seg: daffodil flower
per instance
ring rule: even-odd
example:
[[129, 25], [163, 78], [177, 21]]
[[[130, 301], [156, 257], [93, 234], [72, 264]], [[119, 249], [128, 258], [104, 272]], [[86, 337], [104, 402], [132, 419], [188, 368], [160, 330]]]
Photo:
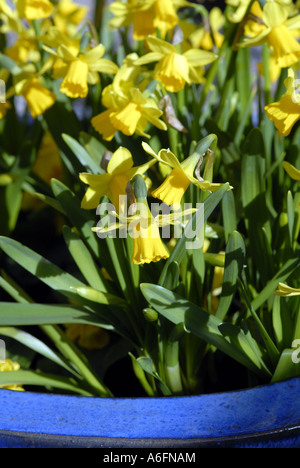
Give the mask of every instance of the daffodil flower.
[[85, 209], [93, 209], [97, 207], [100, 201], [101, 197], [106, 196], [110, 199], [117, 210], [119, 210], [119, 195], [126, 195], [126, 188], [129, 181], [137, 174], [143, 174], [156, 162], [155, 158], [146, 163], [136, 167], [133, 166], [133, 160], [130, 152], [127, 148], [119, 147], [113, 154], [108, 163], [107, 169], [107, 173], [96, 175], [88, 173], [81, 173], [80, 178], [83, 182], [89, 185], [89, 187], [82, 200], [81, 206]]
[[292, 31], [300, 28], [300, 14], [289, 19], [289, 7], [285, 5], [282, 5], [277, 2], [267, 2], [261, 11], [259, 4], [255, 2], [256, 11], [260, 10], [261, 12], [258, 17], [258, 23], [263, 22], [263, 24], [259, 24], [258, 34], [253, 37], [246, 39], [238, 45], [242, 47], [253, 46], [257, 46], [267, 42], [272, 49], [275, 58], [279, 66], [282, 68], [288, 67], [298, 62], [300, 58], [300, 46]]
[[145, 0], [142, 2], [138, 0], [131, 0], [126, 2], [118, 1], [114, 1], [110, 6], [110, 10], [114, 16], [110, 21], [110, 27], [117, 28], [133, 25], [133, 38], [136, 40], [141, 40], [146, 38], [149, 34], [153, 35], [158, 28], [163, 39], [165, 37], [167, 32], [172, 30], [178, 23], [177, 9], [186, 6], [192, 6], [192, 4], [184, 0]]
[[184, 54], [179, 53], [175, 46], [167, 42], [150, 35], [147, 40], [148, 45], [151, 51], [145, 55], [139, 58], [136, 62], [137, 65], [142, 65], [154, 62], [158, 62], [155, 67], [154, 72], [154, 77], [161, 82], [167, 91], [176, 92], [184, 88], [186, 83], [190, 84], [193, 82], [203, 81], [202, 73], [198, 77], [197, 69], [212, 62], [216, 59], [217, 55], [211, 52], [192, 48], [183, 53]]
[[20, 18], [25, 18], [28, 20], [35, 20], [48, 18], [52, 14], [53, 8], [52, 3], [48, 0], [17, 0], [17, 7], [19, 14]]
[[199, 47], [206, 50], [212, 50], [216, 46], [219, 50], [224, 40], [224, 35], [219, 31], [224, 27], [225, 21], [225, 17], [222, 12], [220, 8], [214, 6], [209, 13], [208, 22], [203, 25], [204, 26], [198, 27], [196, 26], [194, 31], [189, 35], [189, 40], [191, 43], [193, 48], [197, 48]]
[[60, 68], [59, 72], [56, 71], [56, 78], [60, 77], [64, 78], [61, 85], [60, 91], [71, 98], [86, 97], [88, 93], [88, 84], [95, 84], [99, 82], [99, 73], [115, 74], [118, 70], [118, 66], [110, 60], [102, 58], [105, 52], [105, 47], [101, 44], [90, 50], [84, 53], [74, 54], [63, 44], [55, 51], [44, 45], [44, 49], [63, 61], [65, 65]]
[[181, 163], [180, 163], [175, 155], [169, 150], [161, 149], [157, 155], [147, 143], [143, 142], [142, 144], [145, 151], [159, 161], [159, 162], [172, 168], [171, 172], [160, 186], [152, 192], [152, 196], [161, 200], [168, 205], [171, 205], [175, 203], [180, 203], [182, 198], [191, 182], [192, 183], [203, 191], [215, 191], [223, 184], [213, 183], [207, 181], [198, 179], [193, 175], [201, 155], [195, 152]]
[[84, 5], [80, 5], [70, 0], [60, 0], [54, 7], [53, 17], [53, 21], [56, 27], [62, 32], [67, 35], [71, 37], [75, 34], [78, 26], [83, 20], [86, 16], [88, 12], [88, 7]]
[[56, 99], [56, 95], [43, 84], [43, 74], [48, 66], [37, 71], [33, 64], [29, 63], [18, 67], [21, 67], [21, 72], [14, 76], [13, 86], [7, 91], [6, 96], [8, 99], [14, 95], [21, 95], [25, 98], [29, 110], [33, 118], [36, 118], [41, 115], [55, 103]]
[[139, 57], [134, 53], [125, 58], [112, 83], [103, 90], [102, 97], [102, 104], [108, 109], [93, 117], [91, 122], [96, 131], [102, 135], [104, 139], [110, 141], [114, 136], [117, 130], [126, 135], [132, 135], [135, 133], [141, 136], [150, 137], [145, 131], [148, 124], [149, 123], [162, 130], [166, 130], [167, 126], [160, 118], [163, 113], [154, 99], [147, 90], [143, 90], [144, 84], [140, 80], [142, 70], [141, 67], [135, 65], [134, 61]]
[[300, 288], [293, 288], [283, 283], [279, 283], [278, 286], [278, 290], [274, 291], [274, 294], [283, 297], [289, 297], [296, 296], [300, 295]]
[[98, 234], [106, 234], [117, 229], [127, 229], [133, 239], [133, 252], [131, 261], [135, 264], [141, 264], [153, 262], [168, 258], [169, 254], [164, 245], [160, 236], [159, 228], [167, 226], [171, 224], [182, 224], [182, 217], [194, 213], [196, 210], [192, 208], [183, 212], [178, 212], [167, 214], [160, 214], [154, 217], [149, 208], [146, 197], [146, 187], [143, 180], [138, 185], [142, 184], [143, 195], [139, 194], [135, 189], [136, 203], [136, 214], [129, 216], [120, 215], [115, 212], [110, 213], [114, 218], [119, 220], [119, 222], [111, 223], [107, 226], [102, 226], [100, 220], [100, 225], [91, 229]]
[[[0, 361], [0, 372], [5, 372], [16, 371], [20, 370], [20, 364], [16, 361], [11, 361], [13, 360], [7, 358], [3, 361]], [[17, 384], [14, 384], [10, 385], [0, 385], [0, 388], [4, 388], [15, 391], [25, 391], [22, 385]]]
[[274, 122], [275, 126], [284, 136], [288, 136], [296, 122], [300, 119], [300, 101], [299, 96], [296, 92], [296, 82], [294, 72], [291, 68], [288, 71], [288, 76], [284, 82], [287, 89], [287, 92], [283, 95], [279, 101], [269, 104], [264, 108], [266, 112], [269, 119]]

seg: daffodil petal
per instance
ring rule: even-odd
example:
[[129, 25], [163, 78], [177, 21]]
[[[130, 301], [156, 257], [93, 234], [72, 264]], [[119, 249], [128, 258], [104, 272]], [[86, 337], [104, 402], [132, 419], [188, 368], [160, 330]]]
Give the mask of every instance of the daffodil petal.
[[153, 52], [157, 52], [163, 55], [163, 56], [169, 54], [176, 53], [177, 51], [175, 47], [171, 44], [165, 41], [153, 36], [148, 36], [147, 41], [149, 47]]
[[135, 64], [139, 66], [139, 65], [143, 65], [161, 60], [162, 59], [164, 55], [160, 52], [150, 52], [139, 58], [135, 61]]
[[285, 7], [276, 2], [269, 2], [264, 5], [262, 18], [264, 22], [268, 27], [272, 28], [276, 27], [280, 25], [286, 21], [288, 17], [288, 8]]
[[217, 56], [217, 55], [209, 51], [192, 48], [187, 51], [183, 54], [184, 56], [187, 60], [189, 64], [190, 65], [194, 67], [203, 66], [208, 64], [216, 60]]
[[133, 161], [132, 156], [129, 150], [123, 147], [119, 147], [113, 154], [108, 164], [107, 168], [107, 172], [110, 174], [114, 174], [114, 175], [118, 174], [123, 173], [131, 169], [133, 165]]
[[161, 162], [173, 168], [175, 168], [181, 171], [182, 171], [182, 168], [180, 163], [177, 158], [170, 150], [163, 149], [159, 152], [158, 156], [160, 161]]
[[295, 167], [291, 164], [284, 160], [283, 165], [284, 168], [288, 174], [293, 180], [300, 181], [300, 170], [296, 169], [296, 167]]
[[98, 60], [104, 55], [105, 51], [105, 46], [101, 44], [98, 45], [90, 50], [84, 55], [85, 61], [87, 61], [89, 63], [94, 62]]

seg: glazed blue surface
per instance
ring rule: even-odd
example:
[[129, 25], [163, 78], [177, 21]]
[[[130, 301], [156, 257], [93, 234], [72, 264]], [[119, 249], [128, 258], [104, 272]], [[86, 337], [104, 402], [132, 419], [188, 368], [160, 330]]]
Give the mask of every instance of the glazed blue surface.
[[[5, 446], [5, 431], [69, 436], [135, 439], [203, 439], [236, 437], [269, 431], [275, 431], [286, 426], [293, 427], [300, 426], [300, 378], [242, 391], [186, 397], [154, 398], [115, 398], [110, 399], [46, 394], [0, 390], [0, 406], [1, 410], [0, 425], [0, 446]], [[300, 446], [300, 435], [291, 432], [291, 436], [286, 441], [287, 445]], [[247, 447], [247, 439], [239, 444]], [[271, 446], [277, 443], [269, 441]]]

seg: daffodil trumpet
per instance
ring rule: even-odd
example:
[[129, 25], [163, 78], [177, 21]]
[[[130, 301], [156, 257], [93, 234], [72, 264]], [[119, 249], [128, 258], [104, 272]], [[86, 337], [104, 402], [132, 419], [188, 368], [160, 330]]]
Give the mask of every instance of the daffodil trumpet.
[[[120, 214], [114, 211], [110, 212], [110, 220], [115, 219], [119, 222], [110, 222], [107, 227], [103, 223], [103, 219], [101, 219], [97, 226], [91, 229], [102, 238], [111, 234], [115, 237], [117, 229], [122, 230], [126, 237], [128, 233], [134, 242], [133, 252], [131, 262], [137, 264], [155, 262], [169, 257], [169, 253], [166, 249], [162, 241], [160, 234], [159, 229], [171, 225], [183, 226], [183, 219], [195, 212], [195, 207], [182, 212], [181, 207], [175, 206], [176, 210], [167, 214], [160, 214], [153, 216], [147, 201], [147, 189], [142, 175], [136, 175], [132, 182], [136, 198], [135, 209], [135, 214], [128, 216]], [[171, 234], [168, 229], [168, 236]]]

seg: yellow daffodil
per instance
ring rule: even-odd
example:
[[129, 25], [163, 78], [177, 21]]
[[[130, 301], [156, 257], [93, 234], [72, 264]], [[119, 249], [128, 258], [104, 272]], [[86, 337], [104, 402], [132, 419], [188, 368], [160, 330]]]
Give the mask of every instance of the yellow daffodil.
[[101, 44], [100, 44], [84, 53], [73, 54], [69, 48], [63, 44], [55, 51], [45, 46], [44, 47], [49, 53], [62, 60], [64, 66], [59, 67], [55, 74], [55, 78], [62, 77], [64, 78], [61, 85], [60, 91], [71, 98], [86, 97], [88, 93], [88, 84], [95, 84], [99, 82], [99, 73], [115, 74], [118, 70], [118, 66], [110, 60], [102, 58], [105, 52], [105, 47]]
[[171, 205], [175, 203], [180, 203], [182, 198], [191, 182], [192, 183], [203, 191], [215, 191], [223, 184], [213, 183], [207, 181], [198, 179], [193, 175], [196, 167], [199, 162], [201, 155], [195, 152], [181, 163], [180, 163], [175, 155], [169, 150], [161, 149], [157, 155], [148, 144], [144, 142], [143, 147], [146, 152], [155, 158], [160, 162], [172, 168], [170, 173], [162, 184], [157, 189], [152, 192], [152, 196], [161, 200], [168, 205]]
[[38, 49], [34, 30], [32, 26], [24, 23], [24, 21], [19, 16], [17, 9], [13, 8], [6, 2], [0, 0], [0, 19], [1, 21], [0, 32], [4, 34], [9, 34], [12, 39], [6, 49], [4, 53], [16, 62], [22, 62], [24, 63], [28, 61], [36, 62], [40, 60], [40, 53]]
[[52, 3], [48, 0], [17, 0], [17, 5], [18, 11], [20, 18], [25, 18], [28, 20], [35, 20], [47, 18], [52, 14], [53, 8]]
[[54, 25], [63, 33], [68, 35], [70, 37], [74, 35], [79, 24], [83, 21], [86, 16], [88, 12], [88, 7], [84, 5], [77, 4], [70, 0], [61, 0], [54, 6], [53, 19]]
[[231, 6], [236, 9], [235, 10], [228, 13], [227, 14], [229, 21], [233, 22], [234, 23], [240, 23], [243, 19], [250, 4], [250, 0], [226, 0], [226, 4]]
[[274, 294], [283, 297], [289, 297], [296, 296], [300, 295], [300, 288], [293, 288], [283, 283], [279, 283], [278, 286], [278, 290], [274, 291]]
[[141, 264], [155, 262], [169, 257], [169, 253], [166, 249], [160, 235], [159, 229], [171, 225], [184, 225], [183, 221], [184, 217], [189, 216], [197, 210], [192, 208], [182, 212], [181, 209], [172, 213], [153, 215], [149, 208], [147, 200], [147, 190], [146, 185], [141, 175], [136, 175], [132, 181], [134, 192], [136, 198], [135, 209], [135, 213], [130, 216], [121, 215], [114, 212], [110, 213], [119, 221], [111, 223], [107, 226], [102, 226], [100, 221], [97, 227], [91, 228], [95, 233], [106, 234], [117, 229], [127, 229], [129, 234], [133, 239], [133, 244], [132, 263]]
[[126, 135], [132, 135], [135, 133], [141, 136], [148, 137], [149, 135], [145, 132], [146, 128], [149, 123], [162, 130], [166, 130], [166, 124], [160, 118], [163, 113], [155, 100], [144, 87], [144, 83], [140, 82], [141, 76], [141, 67], [135, 65], [134, 61], [139, 57], [135, 54], [130, 54], [124, 61], [122, 65], [116, 74], [112, 83], [103, 90], [102, 97], [102, 104], [108, 109], [103, 112], [93, 117], [91, 122], [96, 131], [100, 133], [106, 141], [112, 140], [116, 132], [119, 131]]
[[43, 85], [43, 76], [44, 70], [37, 71], [34, 65], [29, 63], [21, 67], [21, 72], [14, 76], [14, 82], [12, 87], [6, 93], [7, 99], [15, 95], [22, 95], [25, 99], [29, 110], [33, 118], [36, 118], [42, 114], [54, 104], [56, 100], [56, 94]]
[[225, 22], [225, 18], [220, 8], [214, 6], [209, 13], [208, 21], [198, 28], [195, 24], [195, 29], [191, 32], [189, 36], [189, 40], [193, 48], [201, 48], [207, 50], [211, 50], [215, 47], [220, 48], [222, 44], [224, 39], [224, 35], [220, 31], [224, 26]]
[[[6, 359], [6, 360], [2, 362], [0, 360], [0, 372], [4, 372], [17, 371], [20, 369], [20, 365], [17, 361], [13, 361], [9, 359]], [[11, 385], [0, 385], [0, 388], [3, 388], [16, 391], [24, 391], [24, 389], [21, 385], [17, 384], [13, 384]]]
[[191, 5], [190, 3], [184, 0], [146, 0], [142, 2], [138, 0], [130, 0], [126, 2], [114, 1], [110, 6], [110, 10], [114, 15], [109, 24], [114, 28], [133, 25], [133, 36], [135, 40], [141, 40], [146, 38], [149, 34], [153, 35], [158, 28], [163, 39], [165, 37], [167, 32], [172, 30], [178, 23], [177, 10], [182, 7]]
[[[43, 136], [41, 144], [34, 164], [32, 168], [32, 172], [45, 182], [49, 184], [52, 178], [60, 180], [62, 177], [62, 164], [59, 149], [54, 140], [50, 132], [46, 131]], [[22, 207], [23, 210], [39, 209], [42, 205], [42, 201], [36, 197], [26, 192], [23, 194]]]
[[106, 196], [109, 198], [117, 210], [119, 210], [119, 195], [126, 195], [126, 188], [129, 181], [137, 174], [143, 174], [156, 162], [155, 158], [146, 163], [139, 166], [134, 167], [131, 152], [125, 148], [119, 147], [113, 154], [107, 165], [107, 173], [96, 175], [88, 173], [81, 173], [80, 178], [84, 183], [89, 185], [89, 187], [83, 198], [81, 205], [83, 209], [93, 209], [97, 207], [100, 201], [101, 197]]
[[[160, 226], [158, 217], [153, 217], [149, 209], [148, 205], [144, 204], [147, 215], [135, 215], [126, 217], [122, 217], [122, 222], [117, 225], [112, 225], [111, 229], [115, 230], [117, 228], [124, 228], [128, 226], [130, 230], [130, 234], [133, 239], [133, 251], [131, 261], [135, 264], [141, 264], [160, 261], [159, 260], [168, 258], [169, 254], [164, 245], [160, 236], [159, 229]], [[109, 231], [105, 228], [96, 227], [91, 229], [95, 232], [103, 233]]]
[[3, 102], [5, 103], [0, 102], [0, 119], [4, 118], [9, 108], [11, 108], [11, 104], [8, 102]]
[[300, 118], [300, 100], [298, 95], [296, 92], [295, 77], [293, 69], [288, 69], [288, 76], [284, 82], [287, 89], [287, 92], [283, 95], [279, 101], [269, 104], [265, 108], [268, 118], [274, 122], [276, 128], [285, 136], [289, 135], [292, 129], [295, 124]]
[[105, 347], [109, 342], [109, 334], [104, 330], [98, 327], [92, 325], [80, 324], [66, 324], [66, 334], [73, 342], [77, 342], [79, 346], [90, 350], [97, 349], [101, 349]]
[[160, 81], [168, 92], [176, 92], [184, 88], [186, 83], [198, 82], [199, 79], [202, 80], [202, 74], [201, 76], [197, 74], [197, 68], [208, 64], [212, 62], [216, 59], [217, 55], [211, 52], [192, 48], [184, 52], [183, 54], [179, 53], [175, 46], [167, 42], [150, 35], [147, 40], [148, 46], [151, 51], [137, 60], [136, 65], [142, 65], [154, 62], [158, 62], [155, 67], [154, 72], [154, 78]]
[[121, 95], [118, 93], [115, 100], [113, 93], [107, 89], [103, 94], [103, 103], [108, 104], [109, 108], [105, 111], [92, 118], [91, 122], [94, 128], [102, 135], [105, 140], [111, 140], [114, 136], [116, 131], [120, 131], [126, 135], [133, 135], [134, 133], [146, 137], [150, 136], [145, 132], [146, 126], [150, 123], [162, 130], [166, 130], [166, 124], [160, 120], [162, 112], [153, 98], [147, 97], [147, 93], [143, 94], [139, 89], [134, 87], [127, 90]]
[[291, 164], [286, 161], [284, 161], [283, 164], [283, 166], [285, 170], [288, 174], [293, 180], [300, 181], [300, 170], [295, 167]]
[[267, 2], [261, 11], [258, 1], [255, 4], [256, 12], [260, 10], [257, 21], [259, 28], [256, 35], [244, 40], [244, 41], [239, 44], [242, 47], [253, 46], [257, 46], [267, 42], [270, 47], [278, 65], [282, 68], [288, 67], [298, 62], [300, 57], [300, 45], [292, 31], [300, 29], [300, 14], [289, 19], [289, 7], [276, 2]]

